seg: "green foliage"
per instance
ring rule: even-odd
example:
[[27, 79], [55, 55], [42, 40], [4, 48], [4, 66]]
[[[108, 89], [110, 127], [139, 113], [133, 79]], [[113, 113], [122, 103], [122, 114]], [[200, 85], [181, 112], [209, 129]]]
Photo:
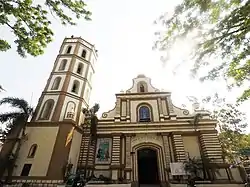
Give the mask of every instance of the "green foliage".
[[248, 135], [234, 131], [230, 129], [226, 129], [228, 130], [223, 130], [219, 135], [219, 139], [221, 143], [222, 148], [224, 157], [229, 161], [232, 162], [236, 161], [234, 159], [236, 155], [240, 157], [242, 156], [242, 154], [241, 150], [250, 147], [250, 143], [248, 139]]
[[98, 123], [98, 120], [96, 116], [96, 113], [99, 111], [100, 105], [96, 103], [97, 104], [93, 104], [95, 105], [89, 109], [85, 108], [82, 109], [82, 113], [85, 115], [85, 119], [84, 124], [87, 126], [92, 126], [92, 123]]
[[220, 140], [223, 152], [223, 154], [227, 160], [233, 162], [236, 154], [238, 155], [240, 154], [240, 150], [243, 149], [250, 147], [250, 141], [248, 141], [248, 137], [245, 133], [244, 135], [245, 130], [248, 125], [246, 121], [246, 117], [245, 113], [242, 113], [238, 108], [238, 104], [223, 104], [225, 105], [221, 108], [213, 111], [213, 118], [217, 119], [218, 120], [218, 124], [220, 128], [219, 140]]
[[[73, 21], [73, 17], [69, 16], [65, 11], [70, 11], [77, 19], [84, 18], [89, 21], [90, 19], [91, 12], [86, 10], [86, 4], [81, 0], [45, 0], [43, 6], [39, 1], [35, 2], [32, 0], [0, 0], [0, 25], [7, 26], [13, 34], [17, 37], [14, 41], [17, 46], [17, 51], [20, 56], [25, 57], [27, 53], [33, 56], [37, 56], [43, 54], [44, 50], [47, 46], [52, 40], [53, 33], [51, 27], [51, 22], [48, 18], [49, 11], [54, 17], [54, 15], [58, 17], [63, 25], [73, 25], [77, 24]], [[0, 38], [0, 51], [6, 51], [11, 48], [9, 42], [5, 40]]]
[[217, 173], [219, 176], [220, 174], [218, 170], [219, 166], [217, 163], [213, 162], [213, 160], [203, 156], [202, 158], [192, 157], [194, 158], [189, 158], [188, 160], [184, 161], [184, 169], [187, 173], [188, 174], [192, 176], [190, 177], [196, 180], [202, 180], [201, 176], [202, 177], [204, 178], [204, 172], [208, 172], [209, 170], [213, 173]]
[[95, 104], [92, 108], [94, 114], [98, 112], [100, 107], [99, 104]]
[[245, 130], [248, 125], [246, 121], [246, 114], [240, 111], [239, 109], [239, 105], [238, 104], [234, 104], [226, 103], [224, 98], [219, 97], [217, 93], [213, 96], [209, 96], [203, 99], [202, 100], [203, 104], [207, 105], [209, 104], [213, 106], [213, 111], [211, 111], [211, 116], [212, 118], [217, 120], [220, 132], [219, 135], [219, 139], [221, 143], [223, 154], [225, 158], [231, 162], [233, 162], [236, 154], [240, 155], [240, 150], [250, 147], [249, 135], [244, 134]]
[[195, 158], [190, 158], [186, 161], [184, 161], [184, 170], [188, 173], [193, 177], [198, 177], [199, 173], [202, 172], [203, 172], [203, 163], [201, 159], [199, 158], [193, 157]]
[[[250, 44], [249, 46], [250, 37], [249, 33], [250, 29], [250, 0], [213, 0], [183, 0], [183, 2], [177, 6], [175, 8], [173, 15], [169, 16], [162, 16], [161, 20], [165, 28], [164, 34], [160, 36], [159, 41], [156, 42], [156, 46], [161, 50], [171, 50], [177, 41], [192, 37], [193, 41], [198, 45], [192, 50], [191, 57], [195, 63], [192, 71], [195, 75], [201, 66], [211, 65], [211, 68], [207, 68], [209, 73], [201, 78], [202, 81], [210, 79], [214, 80], [219, 77], [222, 77], [228, 80], [234, 80], [228, 84], [230, 87], [235, 86], [240, 86], [246, 83], [250, 78], [250, 62], [249, 58], [250, 54]], [[244, 101], [250, 97], [250, 90], [249, 87], [244, 92], [239, 99], [239, 101]], [[213, 64], [214, 59], [220, 59], [220, 62]]]

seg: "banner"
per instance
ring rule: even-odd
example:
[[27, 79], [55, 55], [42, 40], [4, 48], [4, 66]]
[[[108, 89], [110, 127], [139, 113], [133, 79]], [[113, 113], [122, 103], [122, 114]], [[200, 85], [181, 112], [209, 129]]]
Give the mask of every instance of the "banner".
[[184, 168], [184, 163], [180, 162], [176, 162], [174, 163], [170, 163], [170, 168], [172, 176], [173, 175], [187, 175], [187, 173]]
[[112, 138], [101, 138], [97, 140], [97, 142], [96, 156], [95, 163], [97, 164], [110, 164], [111, 160], [111, 152], [112, 142]]
[[75, 127], [72, 127], [71, 131], [68, 133], [65, 145], [65, 147], [70, 143], [73, 137], [73, 135]]

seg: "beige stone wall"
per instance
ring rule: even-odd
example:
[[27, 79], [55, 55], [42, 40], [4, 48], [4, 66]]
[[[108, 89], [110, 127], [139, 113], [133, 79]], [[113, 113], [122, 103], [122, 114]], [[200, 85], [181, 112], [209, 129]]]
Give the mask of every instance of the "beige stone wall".
[[182, 136], [184, 147], [185, 152], [188, 152], [190, 157], [191, 158], [196, 157], [200, 157], [201, 155], [200, 156], [199, 140], [197, 136]]
[[[21, 173], [23, 168], [24, 164], [32, 164], [32, 165], [29, 176], [46, 176], [54, 146], [58, 131], [58, 127], [27, 127], [26, 133], [27, 133], [28, 140], [23, 142], [19, 154], [16, 165], [18, 166], [14, 169], [13, 176], [20, 176]], [[38, 145], [36, 153], [34, 158], [27, 158], [30, 148], [33, 144], [37, 144]]]
[[79, 157], [80, 147], [82, 139], [82, 137], [81, 133], [80, 133], [75, 130], [73, 135], [73, 139], [72, 139], [70, 151], [68, 159], [69, 162], [73, 164], [73, 167], [72, 172], [75, 172], [77, 168], [77, 165]]

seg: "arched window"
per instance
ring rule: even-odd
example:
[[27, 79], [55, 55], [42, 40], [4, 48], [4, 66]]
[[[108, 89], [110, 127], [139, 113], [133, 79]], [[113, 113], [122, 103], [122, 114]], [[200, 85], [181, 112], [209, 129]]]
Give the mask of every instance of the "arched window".
[[65, 70], [67, 62], [66, 58], [65, 60], [64, 58], [61, 62], [60, 67], [59, 65], [59, 70]]
[[28, 158], [34, 158], [34, 157], [36, 153], [37, 148], [37, 144], [33, 144], [30, 149], [28, 154]]
[[83, 70], [83, 64], [81, 63], [79, 63], [77, 68], [77, 72], [78, 74], [82, 74]]
[[79, 81], [76, 80], [75, 79], [72, 87], [72, 90], [70, 90], [74, 93], [78, 94], [80, 84]]
[[54, 81], [51, 89], [53, 90], [57, 90], [59, 87], [61, 79], [61, 77], [56, 77]]
[[147, 122], [151, 121], [151, 119], [150, 110], [148, 106], [141, 106], [139, 109], [138, 116], [139, 114], [138, 118], [139, 116], [139, 121], [142, 122]]
[[73, 46], [69, 46], [68, 45], [67, 52], [65, 53], [70, 54], [72, 47]]
[[84, 58], [86, 58], [86, 50], [83, 49], [82, 52], [81, 56]]
[[143, 85], [141, 83], [140, 88], [140, 92], [145, 92], [145, 89]]
[[65, 112], [65, 118], [71, 118], [75, 116], [73, 116], [75, 111], [76, 105], [74, 102], [71, 101], [67, 103], [67, 106]]
[[140, 94], [141, 93], [147, 92], [148, 88], [147, 90], [147, 83], [143, 81], [142, 81], [138, 83], [137, 86], [137, 90]]
[[47, 100], [44, 104], [40, 118], [41, 119], [49, 119], [54, 105], [54, 100], [50, 99], [51, 100]]

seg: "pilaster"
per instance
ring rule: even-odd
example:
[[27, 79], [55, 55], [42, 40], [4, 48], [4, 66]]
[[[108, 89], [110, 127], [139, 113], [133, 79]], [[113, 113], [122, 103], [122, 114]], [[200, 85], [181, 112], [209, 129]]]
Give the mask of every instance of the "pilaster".
[[160, 121], [164, 121], [164, 118], [162, 105], [161, 98], [158, 98], [157, 101], [159, 112]]
[[183, 142], [182, 135], [180, 134], [173, 134], [173, 143], [174, 151], [176, 159], [178, 162], [182, 162], [186, 160], [186, 155]]
[[172, 104], [170, 96], [168, 96], [166, 100], [167, 100], [168, 109], [169, 111], [169, 115], [174, 113], [173, 104]]
[[119, 134], [115, 134], [113, 135], [112, 146], [112, 157], [111, 162], [112, 176], [112, 180], [118, 180], [119, 175], [119, 171], [121, 166], [120, 160], [121, 160], [120, 156], [121, 156], [120, 152], [121, 148], [121, 135]]
[[206, 157], [213, 160], [213, 162], [223, 162], [222, 154], [222, 150], [217, 134], [216, 130], [215, 132], [205, 133], [206, 132], [201, 132], [200, 137], [199, 135], [200, 140], [201, 148], [204, 155]]
[[172, 179], [172, 176], [169, 171], [170, 167], [171, 159], [170, 147], [169, 136], [167, 134], [163, 134], [162, 136], [163, 138], [164, 154], [166, 160], [165, 165], [165, 171], [166, 177], [167, 175], [169, 179]]
[[116, 111], [115, 118], [115, 122], [120, 122], [121, 112], [121, 99], [119, 98], [117, 98], [116, 105]]
[[133, 178], [131, 178], [132, 170], [131, 155], [131, 136], [129, 135], [127, 135], [125, 141], [125, 148], [126, 146], [125, 153], [125, 160], [126, 158], [125, 167], [125, 176], [126, 180], [130, 180], [129, 181]]
[[130, 101], [131, 100], [127, 99], [126, 104], [126, 118], [127, 122], [130, 122]]

